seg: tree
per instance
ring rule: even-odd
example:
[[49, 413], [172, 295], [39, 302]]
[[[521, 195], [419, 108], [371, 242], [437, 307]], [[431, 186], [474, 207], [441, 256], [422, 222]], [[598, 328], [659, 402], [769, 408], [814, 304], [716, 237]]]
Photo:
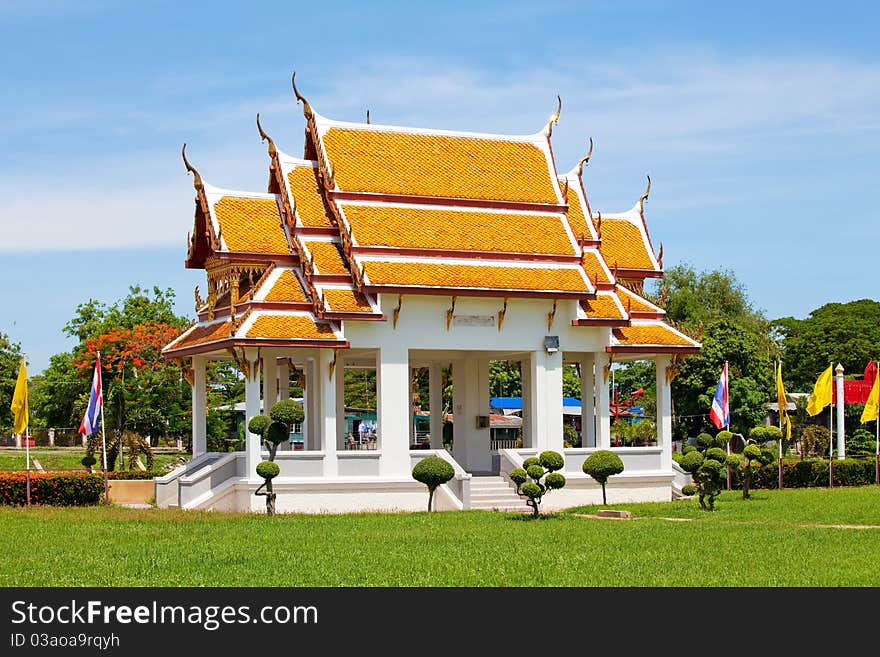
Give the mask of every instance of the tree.
[[81, 376], [74, 364], [72, 352], [63, 352], [51, 356], [49, 365], [38, 380], [34, 392], [29, 401], [33, 409], [33, 413], [45, 427], [69, 427], [78, 426], [80, 419], [75, 412], [78, 398], [89, 393], [90, 380], [86, 377]]
[[12, 343], [4, 332], [0, 332], [0, 400], [4, 400], [0, 407], [0, 429], [4, 430], [11, 429], [13, 422], [13, 416], [10, 408], [10, 404], [14, 391], [21, 361], [21, 351], [19, 343]]
[[432, 511], [432, 504], [435, 490], [441, 485], [452, 479], [454, 475], [454, 468], [449, 462], [438, 456], [428, 456], [418, 462], [412, 471], [412, 477], [417, 481], [427, 486], [429, 491], [428, 508], [428, 512]]
[[583, 472], [590, 476], [600, 484], [602, 488], [602, 493], [603, 505], [607, 505], [606, 492], [606, 484], [609, 477], [624, 472], [624, 464], [618, 455], [611, 451], [607, 450], [599, 450], [594, 452], [583, 462], [582, 467]]
[[790, 388], [810, 391], [819, 373], [828, 367], [829, 363], [841, 363], [848, 374], [861, 374], [870, 359], [880, 357], [880, 302], [866, 299], [844, 303], [830, 303], [813, 310], [807, 318], [798, 320], [792, 317], [776, 319], [771, 326], [782, 347], [783, 370]]
[[292, 425], [304, 421], [304, 412], [302, 406], [294, 400], [286, 399], [275, 403], [270, 410], [268, 416], [260, 415], [252, 417], [248, 424], [249, 432], [261, 436], [263, 444], [269, 453], [269, 460], [261, 461], [256, 467], [256, 474], [265, 480], [257, 489], [254, 494], [258, 496], [266, 496], [267, 515], [275, 515], [276, 494], [273, 489], [273, 480], [280, 472], [280, 467], [274, 462], [278, 445], [288, 439]]
[[539, 509], [543, 496], [551, 491], [563, 488], [566, 482], [565, 477], [557, 471], [563, 469], [564, 461], [562, 455], [554, 451], [549, 450], [542, 452], [539, 456], [525, 459], [522, 468], [514, 468], [509, 474], [510, 479], [515, 483], [517, 494], [525, 498], [526, 504], [532, 508], [533, 517], [537, 517], [541, 513]]
[[681, 468], [692, 475], [695, 489], [698, 496], [700, 507], [705, 510], [715, 511], [714, 501], [721, 491], [725, 472], [724, 467], [727, 463], [727, 455], [723, 448], [726, 442], [726, 438], [720, 435], [714, 437], [704, 432], [697, 437], [697, 447], [686, 452], [678, 462]]
[[732, 272], [721, 270], [699, 273], [687, 265], [681, 265], [666, 271], [659, 297], [666, 297], [667, 318], [687, 333], [698, 334], [702, 325], [702, 348], [699, 354], [688, 357], [681, 368], [672, 389], [673, 403], [676, 415], [682, 418], [674, 428], [679, 437], [690, 435], [704, 428], [719, 375], [725, 361], [730, 364], [730, 391], [731, 429], [743, 433], [766, 416], [766, 405], [773, 389], [773, 360], [778, 349], [769, 334], [769, 324], [762, 314], [753, 308], [745, 289]]

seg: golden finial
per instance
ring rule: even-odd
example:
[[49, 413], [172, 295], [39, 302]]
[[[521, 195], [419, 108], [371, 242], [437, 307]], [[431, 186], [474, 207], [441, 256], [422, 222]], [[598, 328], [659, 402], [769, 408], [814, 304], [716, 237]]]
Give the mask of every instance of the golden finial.
[[560, 116], [562, 105], [561, 97], [557, 95], [558, 104], [555, 112], [550, 118], [547, 124], [546, 129], [548, 134], [548, 138], [552, 136], [552, 128], [558, 121]]
[[194, 186], [196, 190], [203, 190], [203, 182], [200, 175], [196, 169], [192, 166], [188, 159], [186, 155], [186, 148], [187, 144], [184, 143], [181, 151], [183, 160], [187, 171], [192, 173], [194, 177]]
[[659, 267], [662, 269], [663, 265], [663, 243], [661, 241], [660, 245], [659, 252], [658, 258], [657, 256]]
[[645, 191], [642, 195], [639, 200], [640, 212], [644, 212], [644, 202], [648, 199], [651, 189], [651, 180], [650, 175], [647, 175], [647, 187]]
[[370, 115], [370, 111], [371, 110], [367, 109], [366, 114], [366, 123], [369, 124], [371, 123]]
[[294, 93], [298, 101], [303, 102], [303, 111], [304, 115], [307, 120], [311, 119], [313, 115], [313, 111], [311, 107], [309, 102], [300, 94], [298, 90], [295, 81], [295, 76], [297, 72], [293, 71], [291, 80]]
[[598, 212], [597, 227], [596, 225], [598, 239], [601, 240], [602, 230], [602, 218], [601, 211]]
[[261, 137], [262, 141], [267, 141], [269, 145], [268, 151], [271, 156], [276, 156], [277, 150], [273, 140], [266, 134], [261, 125], [260, 119], [260, 115], [258, 112], [256, 115], [256, 121], [259, 133]]
[[582, 177], [583, 168], [587, 164], [591, 157], [593, 149], [593, 141], [591, 136], [589, 139], [589, 148], [588, 152], [579, 162], [577, 168], [577, 173], [578, 177]]

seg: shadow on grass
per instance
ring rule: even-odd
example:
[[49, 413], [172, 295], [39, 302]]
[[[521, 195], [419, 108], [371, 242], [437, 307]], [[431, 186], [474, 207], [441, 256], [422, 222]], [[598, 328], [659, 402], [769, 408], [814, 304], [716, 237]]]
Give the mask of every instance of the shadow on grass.
[[509, 513], [505, 520], [509, 521], [524, 522], [558, 521], [564, 518], [566, 514], [559, 512], [561, 513], [549, 513], [536, 516], [530, 513]]

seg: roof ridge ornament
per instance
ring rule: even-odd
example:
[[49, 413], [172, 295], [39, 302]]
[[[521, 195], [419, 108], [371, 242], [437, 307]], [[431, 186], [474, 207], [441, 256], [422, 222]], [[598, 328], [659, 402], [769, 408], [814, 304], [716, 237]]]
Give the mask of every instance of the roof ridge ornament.
[[639, 199], [639, 205], [640, 213], [644, 213], [644, 203], [647, 201], [650, 194], [652, 184], [650, 175], [647, 175], [647, 186], [645, 191]]
[[584, 157], [579, 160], [577, 167], [577, 174], [580, 179], [582, 177], [583, 169], [588, 163], [591, 157], [593, 150], [593, 141], [591, 136], [589, 139], [589, 148], [588, 152]]
[[552, 129], [553, 125], [557, 124], [560, 116], [562, 105], [561, 96], [557, 95], [558, 104], [556, 110], [549, 120], [547, 124], [545, 129], [547, 133], [548, 138], [552, 136]]
[[368, 108], [366, 111], [366, 122], [368, 125], [371, 124], [370, 110]]
[[267, 141], [269, 145], [268, 150], [270, 156], [274, 157], [277, 153], [277, 149], [275, 145], [274, 141], [264, 130], [261, 125], [260, 118], [260, 114], [259, 111], [256, 115], [256, 122], [260, 136], [262, 141], [266, 142]]
[[189, 161], [186, 155], [186, 150], [187, 144], [184, 142], [181, 153], [187, 171], [193, 174], [194, 178], [194, 186], [197, 191], [202, 191], [204, 188], [204, 184], [200, 175], [196, 169], [192, 165]]
[[303, 111], [304, 117], [308, 120], [312, 120], [314, 113], [309, 102], [299, 92], [296, 85], [295, 80], [296, 71], [294, 70], [292, 74], [291, 81], [294, 93], [298, 101], [303, 103]]

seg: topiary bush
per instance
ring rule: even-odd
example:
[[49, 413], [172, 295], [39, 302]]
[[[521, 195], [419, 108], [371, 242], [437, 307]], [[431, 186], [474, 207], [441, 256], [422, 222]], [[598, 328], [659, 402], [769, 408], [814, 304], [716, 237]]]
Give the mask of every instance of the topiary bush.
[[696, 440], [697, 448], [701, 450], [709, 449], [707, 448], [714, 446], [714, 437], [710, 434], [706, 432], [702, 432], [697, 436]]
[[441, 485], [451, 480], [454, 476], [454, 468], [450, 463], [441, 457], [432, 455], [420, 460], [415, 466], [412, 471], [412, 477], [417, 481], [426, 485], [429, 491], [428, 512], [432, 511], [432, 503], [435, 490]]
[[[770, 463], [774, 460], [773, 454], [769, 450], [761, 449], [757, 444], [747, 444], [743, 450], [742, 457], [744, 460], [742, 464], [743, 475], [742, 480], [742, 493], [743, 499], [750, 499], [750, 493], [753, 470]], [[758, 433], [758, 438], [764, 434]]]
[[[288, 439], [293, 424], [302, 422], [304, 418], [303, 406], [294, 400], [287, 399], [276, 402], [269, 411], [269, 415], [260, 415], [252, 417], [248, 424], [248, 431], [259, 436], [263, 445], [269, 453], [269, 459], [257, 465], [257, 474], [264, 480], [254, 493], [258, 496], [266, 496], [267, 515], [274, 515], [276, 495], [273, 489], [272, 479], [278, 475], [278, 466], [274, 462], [276, 456], [278, 445]], [[270, 476], [265, 476], [273, 472]]]
[[693, 475], [702, 464], [704, 460], [704, 456], [701, 452], [694, 450], [684, 455], [679, 463], [680, 466], [687, 472]]
[[697, 451], [697, 448], [693, 445], [687, 444], [683, 446], [681, 454], [685, 455], [691, 452]]
[[686, 496], [693, 496], [697, 493], [697, 489], [695, 485], [691, 484], [687, 484], [682, 487], [682, 494]]
[[620, 473], [624, 471], [624, 464], [618, 455], [611, 451], [607, 450], [598, 450], [586, 458], [582, 465], [582, 471], [598, 482], [602, 486], [603, 505], [607, 505], [606, 492], [606, 484], [609, 477]]
[[305, 417], [302, 405], [298, 402], [292, 399], [277, 401], [270, 410], [269, 416], [273, 421], [282, 423], [290, 427], [295, 424], [302, 423]]
[[83, 466], [91, 473], [93, 471], [93, 467], [97, 461], [95, 457], [91, 454], [87, 454], [80, 461]]
[[718, 432], [715, 437], [715, 446], [721, 448], [726, 449], [734, 435], [731, 431], [727, 430], [723, 430]]
[[265, 460], [256, 465], [256, 471], [259, 476], [267, 480], [270, 480], [278, 476], [280, 472], [280, 468], [276, 462]]
[[705, 454], [705, 458], [713, 460], [718, 462], [724, 464], [726, 463], [727, 455], [725, 450], [719, 447], [712, 447], [707, 449]]
[[517, 494], [525, 498], [526, 504], [532, 508], [532, 517], [537, 517], [540, 512], [540, 506], [543, 496], [551, 491], [563, 488], [566, 482], [565, 476], [556, 471], [564, 468], [564, 457], [557, 452], [548, 450], [543, 452], [537, 457], [531, 457], [524, 460], [522, 468], [513, 468], [508, 475], [515, 485]]
[[850, 434], [845, 436], [845, 447], [847, 455], [869, 455], [874, 453], [876, 444], [875, 440], [875, 436], [865, 429], [859, 428]]

